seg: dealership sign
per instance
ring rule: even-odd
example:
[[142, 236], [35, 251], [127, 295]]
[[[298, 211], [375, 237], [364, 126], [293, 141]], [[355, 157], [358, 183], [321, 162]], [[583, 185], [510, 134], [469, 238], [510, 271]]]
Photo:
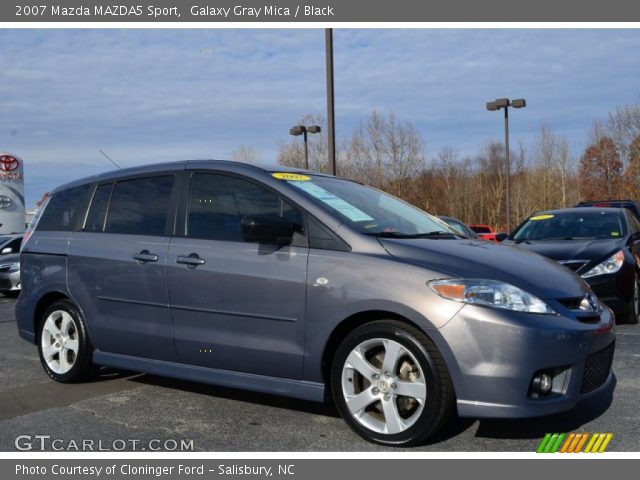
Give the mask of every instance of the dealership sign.
[[24, 186], [23, 161], [14, 155], [6, 153], [0, 153], [0, 234], [22, 233], [25, 229], [25, 211]]

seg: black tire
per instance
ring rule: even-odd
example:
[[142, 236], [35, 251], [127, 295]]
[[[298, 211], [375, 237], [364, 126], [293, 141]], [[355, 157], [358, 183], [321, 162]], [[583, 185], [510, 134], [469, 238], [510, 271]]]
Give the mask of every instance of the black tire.
[[625, 323], [630, 324], [638, 324], [639, 320], [640, 310], [640, 281], [636, 275], [634, 278], [634, 292], [630, 304], [628, 317], [626, 319]]
[[[45, 312], [40, 319], [37, 335], [37, 340], [38, 350], [42, 366], [47, 374], [56, 381], [63, 383], [75, 383], [87, 380], [94, 376], [97, 370], [92, 361], [93, 347], [89, 338], [84, 320], [80, 312], [72, 302], [68, 300], [59, 300], [51, 305]], [[77, 340], [77, 351], [72, 355], [73, 361], [70, 369], [62, 372], [57, 372], [52, 369], [45, 358], [43, 351], [43, 335], [51, 337], [48, 331], [44, 331], [47, 319], [54, 314], [53, 318], [61, 313], [59, 312], [64, 312], [70, 316], [72, 320], [73, 331], [69, 335], [70, 340]], [[50, 342], [48, 338], [45, 342]]]
[[[448, 370], [443, 358], [434, 344], [423, 332], [405, 323], [394, 320], [382, 320], [368, 323], [350, 332], [339, 346], [333, 359], [330, 380], [334, 402], [341, 416], [352, 429], [366, 440], [387, 446], [406, 447], [420, 444], [435, 433], [445, 424], [453, 410], [455, 394]], [[411, 354], [414, 358], [404, 357], [410, 361], [417, 361], [420, 370], [424, 373], [423, 382], [426, 386], [426, 398], [422, 403], [422, 410], [417, 410], [408, 418], [414, 422], [404, 430], [397, 433], [380, 432], [363, 425], [362, 421], [356, 419], [348, 407], [342, 382], [354, 382], [358, 374], [354, 369], [344, 369], [346, 360], [355, 348], [380, 340], [391, 340], [400, 344], [405, 351]], [[383, 400], [379, 399], [379, 403], [370, 405], [367, 409], [373, 409], [373, 416], [378, 415], [384, 418], [383, 423], [387, 423], [386, 415], [382, 416], [380, 411], [384, 406]], [[363, 382], [361, 374], [359, 381], [363, 384], [359, 393], [371, 388], [380, 395], [381, 383], [375, 388], [376, 384]], [[393, 395], [385, 401], [395, 403], [395, 413], [399, 410], [400, 404], [398, 399], [403, 397]], [[354, 379], [344, 380], [350, 375], [350, 371], [354, 372]], [[352, 384], [346, 383], [348, 389]]]

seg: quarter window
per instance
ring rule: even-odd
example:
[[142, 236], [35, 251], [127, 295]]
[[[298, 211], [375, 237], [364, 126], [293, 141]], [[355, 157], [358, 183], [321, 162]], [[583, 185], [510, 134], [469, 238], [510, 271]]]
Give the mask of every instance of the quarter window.
[[37, 230], [44, 231], [71, 231], [74, 227], [79, 214], [83, 210], [82, 206], [85, 196], [89, 188], [88, 184], [55, 193], [48, 203], [42, 215], [37, 224]]
[[158, 236], [164, 235], [167, 222], [171, 193], [174, 182], [174, 175], [134, 179], [117, 182], [114, 187], [107, 216], [105, 232], [111, 233]]

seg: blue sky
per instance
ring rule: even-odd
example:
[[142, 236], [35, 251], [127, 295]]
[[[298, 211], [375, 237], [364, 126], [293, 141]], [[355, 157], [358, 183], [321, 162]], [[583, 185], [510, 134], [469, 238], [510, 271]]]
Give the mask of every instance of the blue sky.
[[[255, 147], [265, 161], [274, 161], [278, 142], [288, 139], [288, 129], [305, 113], [326, 114], [324, 30], [316, 29], [5, 29], [0, 30], [0, 151], [12, 152], [25, 160], [27, 205], [31, 207], [43, 192], [69, 180], [113, 168], [97, 149], [102, 149], [123, 166], [186, 158], [227, 158], [242, 145]], [[512, 142], [532, 142], [543, 120], [556, 132], [566, 134], [576, 154], [584, 146], [594, 119], [604, 119], [616, 106], [640, 102], [640, 29], [334, 29], [336, 109], [337, 140], [347, 137], [373, 108], [411, 122], [425, 139], [427, 156], [435, 156], [444, 146], [451, 145], [463, 155], [472, 155], [493, 139], [502, 139], [501, 114], [485, 111], [485, 102], [498, 97], [527, 98], [528, 107], [511, 115]]]

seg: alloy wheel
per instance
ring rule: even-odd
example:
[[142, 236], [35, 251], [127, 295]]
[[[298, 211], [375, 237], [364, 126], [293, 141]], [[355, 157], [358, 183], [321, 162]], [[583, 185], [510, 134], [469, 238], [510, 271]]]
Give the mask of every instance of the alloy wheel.
[[423, 369], [413, 354], [401, 344], [393, 340], [384, 338], [374, 338], [360, 343], [349, 353], [342, 370], [342, 391], [347, 408], [355, 420], [363, 426], [375, 432], [385, 434], [396, 434], [407, 430], [419, 419], [424, 408], [427, 397], [427, 389]]

